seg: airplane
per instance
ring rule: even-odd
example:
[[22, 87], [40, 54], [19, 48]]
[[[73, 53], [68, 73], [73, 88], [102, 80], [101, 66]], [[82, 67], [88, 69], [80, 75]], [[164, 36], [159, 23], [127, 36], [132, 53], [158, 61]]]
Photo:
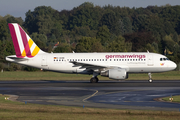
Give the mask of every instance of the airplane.
[[39, 68], [42, 70], [54, 71], [55, 72], [66, 73], [85, 74], [94, 75], [90, 80], [91, 83], [97, 83], [99, 80], [97, 76], [99, 75], [111, 78], [109, 79], [122, 80], [127, 79], [129, 73], [148, 73], [149, 78], [149, 82], [153, 82], [152, 81], [151, 73], [164, 72], [173, 70], [178, 66], [174, 62], [169, 60], [166, 56], [160, 54], [147, 52], [118, 52], [96, 53], [74, 53], [76, 52], [70, 53], [48, 53], [41, 50], [29, 36], [22, 28], [21, 26], [16, 23], [8, 23], [16, 55], [11, 55], [6, 57], [6, 61], [12, 62], [23, 65]]

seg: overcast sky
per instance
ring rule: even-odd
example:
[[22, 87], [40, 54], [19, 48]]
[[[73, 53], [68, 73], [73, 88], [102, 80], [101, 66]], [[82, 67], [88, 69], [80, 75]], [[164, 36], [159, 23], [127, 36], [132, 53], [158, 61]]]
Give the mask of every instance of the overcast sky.
[[25, 16], [25, 13], [29, 10], [33, 11], [36, 7], [45, 5], [46, 6], [50, 6], [55, 9], [59, 11], [64, 10], [62, 9], [70, 10], [76, 7], [85, 2], [91, 2], [95, 5], [104, 6], [110, 4], [110, 5], [124, 7], [124, 6], [132, 8], [133, 7], [137, 7], [135, 8], [142, 7], [146, 7], [150, 5], [157, 5], [159, 6], [167, 4], [171, 4], [172, 6], [176, 5], [180, 5], [180, 0], [0, 0], [0, 15], [3, 16], [9, 14], [15, 17], [22, 17], [24, 20]]

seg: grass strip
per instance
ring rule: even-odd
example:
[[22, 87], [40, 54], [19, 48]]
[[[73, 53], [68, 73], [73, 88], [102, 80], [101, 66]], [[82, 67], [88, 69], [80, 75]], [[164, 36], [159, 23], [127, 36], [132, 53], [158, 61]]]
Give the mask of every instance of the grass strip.
[[[91, 75], [73, 74], [58, 73], [54, 72], [42, 71], [31, 72], [19, 71], [7, 72], [9, 71], [5, 71], [0, 73], [0, 80], [91, 80], [89, 79], [93, 76]], [[171, 72], [157, 73], [152, 73], [152, 79], [155, 80], [180, 80], [180, 71], [169, 71]], [[129, 78], [126, 80], [148, 80], [149, 78], [147, 74], [147, 73], [139, 74], [129, 74]], [[97, 76], [101, 80], [111, 80], [107, 77]]]
[[9, 96], [1, 95], [0, 96], [0, 119], [3, 120], [11, 119], [16, 120], [37, 120], [41, 119], [46, 120], [52, 119], [51, 120], [79, 120], [90, 120], [94, 119], [103, 120], [107, 120], [111, 119], [116, 120], [137, 120], [141, 119], [146, 120], [162, 120], [160, 119], [167, 120], [171, 119], [175, 120], [179, 120], [180, 116], [179, 112], [159, 111], [131, 110], [125, 110], [109, 109], [89, 108], [64, 106], [46, 105], [31, 104], [29, 103], [25, 104], [25, 103], [7, 100], [3, 99]]
[[161, 99], [165, 101], [171, 102], [170, 98], [173, 98], [172, 102], [180, 103], [180, 95], [176, 95], [178, 96], [171, 96], [163, 98]]

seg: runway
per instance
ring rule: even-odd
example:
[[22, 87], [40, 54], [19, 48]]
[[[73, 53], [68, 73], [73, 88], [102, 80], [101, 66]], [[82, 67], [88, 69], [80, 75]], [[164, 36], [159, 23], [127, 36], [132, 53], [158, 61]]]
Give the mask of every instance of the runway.
[[45, 81], [0, 81], [0, 94], [17, 95], [17, 101], [40, 104], [63, 105], [73, 106], [88, 107], [105, 108], [126, 109], [149, 110], [159, 110], [180, 111], [180, 103], [172, 103], [168, 102], [156, 101], [156, 99], [163, 97], [169, 96], [180, 95], [180, 80], [172, 81], [174, 80], [168, 80], [164, 81], [162, 80], [156, 81], [154, 80], [152, 84], [147, 81], [140, 81], [136, 80], [132, 81], [101, 81], [98, 83], [89, 83], [89, 81]]

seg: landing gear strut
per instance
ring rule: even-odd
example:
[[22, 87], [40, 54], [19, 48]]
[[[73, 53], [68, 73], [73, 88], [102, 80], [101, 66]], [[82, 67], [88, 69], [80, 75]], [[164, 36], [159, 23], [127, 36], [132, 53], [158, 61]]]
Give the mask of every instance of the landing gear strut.
[[90, 80], [91, 83], [98, 83], [99, 79], [96, 77], [100, 74], [99, 73], [93, 72], [93, 76]]
[[92, 77], [90, 80], [91, 83], [98, 83], [99, 79], [96, 77]]
[[149, 79], [150, 84], [152, 82], [152, 78], [151, 73], [148, 73]]

